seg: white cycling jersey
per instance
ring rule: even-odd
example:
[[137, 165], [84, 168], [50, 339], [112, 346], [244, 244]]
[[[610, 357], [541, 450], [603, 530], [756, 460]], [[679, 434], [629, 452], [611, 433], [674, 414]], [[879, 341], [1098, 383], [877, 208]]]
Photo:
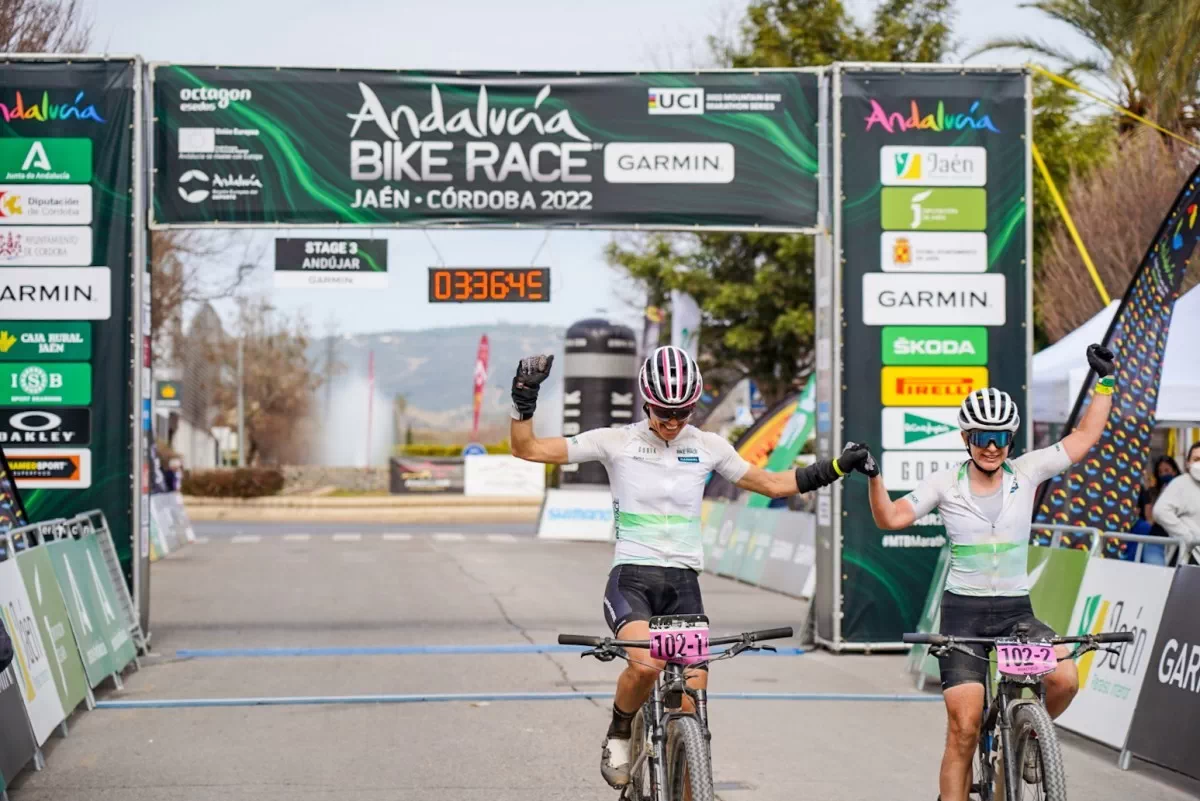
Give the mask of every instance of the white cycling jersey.
[[956, 594], [979, 596], [1020, 596], [1029, 594], [1027, 563], [1033, 510], [1038, 485], [1071, 466], [1072, 462], [1061, 442], [1003, 463], [1002, 493], [1003, 497], [1001, 512], [995, 523], [980, 509], [970, 490], [967, 460], [956, 469], [939, 471], [903, 498], [911, 504], [918, 519], [937, 507], [940, 512], [951, 548], [951, 560], [946, 589]]
[[723, 437], [686, 425], [672, 442], [665, 442], [652, 431], [647, 420], [618, 428], [596, 429], [568, 438], [568, 462], [600, 461], [606, 466], [612, 495], [617, 542], [614, 564], [634, 564], [703, 570], [703, 553], [700, 522], [703, 493], [709, 473], [714, 470], [733, 484], [740, 480], [751, 467]]

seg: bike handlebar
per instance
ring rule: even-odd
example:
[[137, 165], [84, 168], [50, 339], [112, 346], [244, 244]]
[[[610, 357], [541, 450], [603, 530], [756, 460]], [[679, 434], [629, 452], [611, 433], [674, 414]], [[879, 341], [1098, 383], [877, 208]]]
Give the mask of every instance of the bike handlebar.
[[[753, 643], [765, 640], [780, 639], [792, 637], [794, 633], [793, 627], [778, 627], [713, 638], [708, 641], [710, 645], [721, 645], [745, 642]], [[640, 641], [624, 641], [585, 635], [559, 634], [557, 640], [560, 645], [575, 645], [591, 647], [650, 648], [650, 640]]]
[[[901, 640], [907, 644], [925, 644], [935, 646], [945, 646], [953, 643], [968, 644], [993, 645], [999, 640], [1010, 639], [1005, 637], [975, 638], [950, 636], [938, 633], [904, 633]], [[1090, 635], [1051, 638], [1048, 642], [1055, 645], [1064, 644], [1091, 643], [1112, 643], [1131, 642], [1135, 639], [1133, 633], [1129, 631], [1123, 632], [1108, 632]]]

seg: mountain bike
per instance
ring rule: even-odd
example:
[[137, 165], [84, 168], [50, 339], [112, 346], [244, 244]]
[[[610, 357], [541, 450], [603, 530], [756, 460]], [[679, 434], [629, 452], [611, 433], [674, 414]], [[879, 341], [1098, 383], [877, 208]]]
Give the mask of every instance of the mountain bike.
[[[651, 639], [646, 641], [628, 641], [580, 635], [559, 634], [558, 644], [587, 646], [581, 657], [593, 656], [604, 663], [618, 658], [630, 661], [626, 649], [649, 649], [651, 658], [665, 660], [652, 694], [632, 723], [630, 782], [622, 791], [621, 801], [713, 801], [714, 792], [712, 776], [707, 697], [706, 690], [688, 687], [686, 668], [695, 669], [713, 662], [732, 658], [746, 651], [775, 649], [758, 642], [794, 636], [792, 627], [767, 629], [709, 639], [708, 618], [703, 615], [656, 616], [650, 620]], [[683, 712], [684, 695], [692, 699], [694, 712]], [[728, 649], [716, 655], [709, 648], [717, 645], [731, 645]]]
[[[1024, 801], [1029, 798], [1044, 801], [1066, 801], [1066, 781], [1061, 752], [1054, 724], [1045, 707], [1044, 677], [1053, 672], [1061, 659], [1074, 659], [1095, 650], [1119, 654], [1117, 650], [1101, 646], [1111, 643], [1126, 643], [1134, 640], [1133, 632], [1111, 632], [1080, 636], [1031, 639], [1023, 625], [1011, 637], [975, 638], [949, 636], [937, 633], [908, 633], [903, 635], [903, 642], [916, 645], [930, 645], [930, 654], [941, 657], [953, 649], [989, 663], [991, 651], [996, 653], [996, 679], [986, 670], [983, 716], [970, 793], [981, 801]], [[1072, 653], [1060, 659], [1055, 652], [1054, 645], [1079, 645]], [[984, 657], [969, 649], [969, 645], [982, 645], [986, 648]], [[1027, 774], [1036, 777], [1036, 781], [1027, 781]], [[1033, 697], [1023, 697], [1028, 689]]]

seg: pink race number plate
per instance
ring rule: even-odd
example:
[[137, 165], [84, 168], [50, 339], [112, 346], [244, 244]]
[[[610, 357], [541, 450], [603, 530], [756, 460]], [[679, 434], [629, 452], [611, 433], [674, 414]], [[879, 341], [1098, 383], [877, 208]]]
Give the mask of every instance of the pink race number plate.
[[997, 668], [1000, 673], [1015, 676], [1030, 676], [1047, 674], [1055, 670], [1058, 663], [1053, 646], [1045, 643], [1031, 643], [1001, 642], [996, 645], [997, 661]]
[[691, 627], [650, 630], [650, 654], [652, 658], [678, 664], [689, 665], [710, 660], [709, 641], [709, 631], [708, 627], [695, 626]]

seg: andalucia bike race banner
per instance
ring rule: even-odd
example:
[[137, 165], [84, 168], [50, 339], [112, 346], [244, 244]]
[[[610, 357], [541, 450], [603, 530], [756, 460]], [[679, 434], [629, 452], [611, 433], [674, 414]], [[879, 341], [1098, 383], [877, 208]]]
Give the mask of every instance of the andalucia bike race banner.
[[129, 60], [12, 61], [0, 65], [0, 440], [31, 521], [72, 516], [98, 507], [107, 515], [126, 576], [131, 572], [133, 476], [132, 437], [132, 273], [134, 186], [133, 169], [136, 63]]
[[[1027, 75], [1021, 71], [898, 70], [879, 68], [839, 68], [834, 74], [841, 183], [832, 194], [842, 199], [835, 218], [845, 323], [841, 342], [843, 441], [866, 441], [878, 456], [890, 497], [899, 498], [939, 471], [955, 469], [967, 456], [957, 426], [957, 407], [968, 392], [991, 385], [1009, 392], [1022, 408], [1026, 408], [1029, 244], [1026, 198], [1030, 197]], [[936, 511], [905, 532], [883, 532], [872, 523], [865, 480], [842, 481], [841, 596], [829, 607], [842, 609], [840, 640], [867, 643], [897, 643], [904, 632], [915, 630], [945, 535]], [[829, 619], [818, 630], [824, 639], [833, 627]]]
[[223, 224], [282, 225], [508, 224], [615, 227], [634, 226], [815, 228], [817, 220], [817, 75], [803, 72], [736, 72], [615, 74], [533, 73], [443, 73], [154, 65], [154, 226]]
[[[1158, 231], [1131, 282], [1105, 336], [1104, 343], [1115, 354], [1117, 370], [1112, 412], [1101, 438], [1084, 459], [1042, 486], [1035, 521], [1122, 532], [1129, 531], [1137, 520], [1135, 485], [1149, 459], [1163, 359], [1173, 310], [1186, 269], [1200, 235], [1197, 216], [1200, 209], [1200, 167], [1188, 179]], [[1065, 430], [1075, 426], [1085, 410], [1095, 375], [1089, 374]]]

